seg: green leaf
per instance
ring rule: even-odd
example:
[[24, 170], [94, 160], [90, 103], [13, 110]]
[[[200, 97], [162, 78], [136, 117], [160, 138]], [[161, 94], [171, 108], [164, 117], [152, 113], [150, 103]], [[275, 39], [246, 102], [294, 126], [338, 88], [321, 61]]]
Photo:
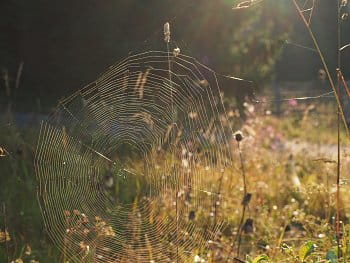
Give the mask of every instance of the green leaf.
[[337, 263], [337, 253], [333, 250], [329, 250], [331, 251], [328, 251], [326, 255], [326, 259], [331, 263]]
[[302, 262], [304, 262], [307, 257], [314, 252], [314, 251], [317, 246], [314, 242], [310, 241], [308, 241], [308, 242], [301, 246], [301, 248], [299, 250], [299, 257]]
[[268, 261], [270, 260], [268, 256], [266, 255], [260, 255], [256, 257], [255, 257], [252, 263], [259, 263], [264, 261]]
[[248, 263], [252, 263], [252, 258], [248, 255], [246, 255], [246, 262]]

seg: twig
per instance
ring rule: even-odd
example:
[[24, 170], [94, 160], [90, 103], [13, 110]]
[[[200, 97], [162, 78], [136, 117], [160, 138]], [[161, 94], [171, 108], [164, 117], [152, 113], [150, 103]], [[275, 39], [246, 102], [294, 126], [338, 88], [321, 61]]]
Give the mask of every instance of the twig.
[[350, 44], [348, 44], [343, 46], [338, 50], [341, 51], [342, 51], [347, 48], [350, 47]]
[[241, 263], [245, 263], [246, 262], [236, 257], [233, 259], [237, 262]]
[[20, 81], [22, 75], [23, 69], [24, 64], [23, 61], [21, 61], [19, 66], [18, 69], [16, 77], [15, 87], [16, 91], [19, 87]]
[[343, 86], [343, 87], [345, 90], [349, 98], [350, 98], [350, 91], [345, 80], [343, 75], [340, 69], [338, 69], [338, 73], [340, 76], [341, 83]]

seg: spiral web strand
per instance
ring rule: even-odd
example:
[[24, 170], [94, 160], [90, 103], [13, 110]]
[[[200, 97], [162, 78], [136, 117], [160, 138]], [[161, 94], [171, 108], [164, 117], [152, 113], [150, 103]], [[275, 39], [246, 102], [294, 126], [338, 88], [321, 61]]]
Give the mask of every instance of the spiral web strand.
[[198, 253], [198, 249], [210, 248], [210, 244], [218, 238], [224, 222], [217, 207], [226, 189], [219, 189], [218, 178], [232, 167], [232, 150], [230, 146], [231, 130], [227, 121], [219, 87], [218, 76], [210, 69], [188, 56], [159, 51], [149, 51], [128, 57], [111, 67], [94, 82], [60, 102], [56, 112], [42, 124], [36, 152], [35, 166], [39, 184], [39, 198], [47, 231], [52, 239], [61, 250], [65, 259], [76, 262], [184, 262]]

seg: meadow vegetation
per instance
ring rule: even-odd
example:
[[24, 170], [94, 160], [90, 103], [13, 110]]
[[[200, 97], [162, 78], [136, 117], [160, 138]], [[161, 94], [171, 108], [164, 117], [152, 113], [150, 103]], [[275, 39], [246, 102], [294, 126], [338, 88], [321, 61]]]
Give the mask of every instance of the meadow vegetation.
[[[335, 154], [334, 127], [336, 119], [334, 114], [321, 114], [326, 110], [330, 112], [336, 108], [335, 103], [301, 104], [288, 108], [280, 118], [272, 115], [268, 108], [261, 105], [245, 104], [247, 117], [245, 121], [235, 114], [231, 114], [230, 120], [233, 126], [239, 127], [244, 137], [240, 143], [245, 170], [247, 192], [251, 197], [242, 201], [244, 191], [239, 162], [235, 162], [235, 167], [226, 171], [224, 177], [226, 181], [223, 191], [228, 196], [223, 196], [217, 207], [218, 214], [227, 219], [219, 238], [211, 242], [209, 248], [199, 248], [195, 259], [187, 257], [186, 262], [237, 262], [232, 258], [236, 257], [249, 262], [336, 262], [338, 251], [334, 227], [335, 223], [336, 163]], [[15, 262], [55, 262], [61, 262], [62, 255], [46, 236], [39, 206], [35, 199], [37, 185], [33, 167], [33, 158], [37, 130], [33, 126], [22, 128], [14, 126], [9, 113], [1, 131], [1, 137], [6, 150], [0, 160], [2, 169], [2, 183], [1, 200], [6, 200], [6, 205], [2, 206], [1, 226], [7, 226], [1, 228], [0, 243], [0, 256], [3, 263], [8, 257]], [[341, 256], [344, 263], [350, 258], [349, 223], [349, 188], [346, 177], [341, 181], [341, 227], [342, 237]], [[350, 168], [350, 158], [347, 146], [343, 148], [341, 173], [345, 175]], [[240, 235], [240, 256], [236, 255], [238, 229], [244, 201], [246, 205], [246, 213]], [[197, 214], [196, 217], [205, 222], [204, 218], [213, 215]], [[346, 146], [346, 137], [343, 133], [344, 141]], [[231, 147], [236, 147], [234, 140]], [[311, 104], [313, 109], [308, 110]]]

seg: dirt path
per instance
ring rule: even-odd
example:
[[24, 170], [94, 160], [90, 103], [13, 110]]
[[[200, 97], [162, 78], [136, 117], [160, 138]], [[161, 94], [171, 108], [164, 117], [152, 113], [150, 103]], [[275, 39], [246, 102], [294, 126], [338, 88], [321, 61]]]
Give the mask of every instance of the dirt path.
[[[293, 140], [292, 141], [288, 141], [284, 142], [285, 149], [289, 151], [294, 154], [304, 154], [307, 156], [315, 158], [322, 158], [334, 160], [337, 160], [337, 145], [335, 144], [315, 144], [303, 141]], [[350, 159], [350, 147], [348, 146], [341, 146], [341, 155], [343, 159]]]

